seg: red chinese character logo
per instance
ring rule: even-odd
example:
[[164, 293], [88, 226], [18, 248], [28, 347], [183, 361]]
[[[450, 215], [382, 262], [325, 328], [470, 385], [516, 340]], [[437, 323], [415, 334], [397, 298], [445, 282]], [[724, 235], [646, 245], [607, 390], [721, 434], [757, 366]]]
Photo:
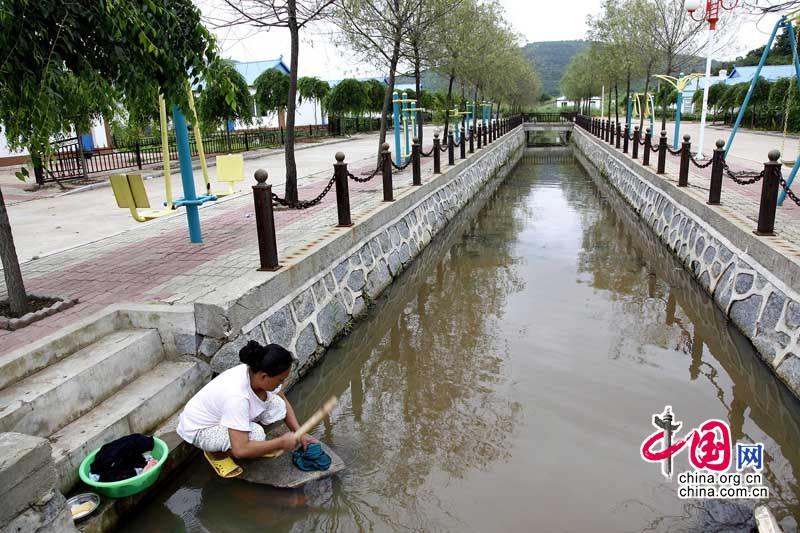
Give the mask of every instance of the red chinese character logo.
[[[727, 471], [732, 461], [732, 449], [729, 426], [725, 422], [713, 419], [705, 422], [698, 428], [694, 429], [684, 438], [673, 442], [674, 435], [680, 428], [681, 422], [673, 422], [674, 418], [670, 406], [666, 406], [663, 414], [653, 416], [653, 424], [658, 430], [645, 439], [641, 448], [641, 455], [644, 460], [650, 462], [662, 462], [662, 472], [668, 480], [672, 478], [672, 458], [690, 442], [689, 458], [693, 466], [698, 469], [706, 469], [716, 471]], [[653, 449], [658, 442], [662, 442], [660, 449]]]

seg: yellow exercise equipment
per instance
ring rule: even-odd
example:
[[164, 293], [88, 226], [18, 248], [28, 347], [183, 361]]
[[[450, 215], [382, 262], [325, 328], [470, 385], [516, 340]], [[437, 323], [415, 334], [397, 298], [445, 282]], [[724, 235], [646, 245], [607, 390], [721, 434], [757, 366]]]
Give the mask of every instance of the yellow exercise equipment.
[[[163, 210], [151, 210], [147, 193], [144, 186], [142, 176], [137, 174], [116, 174], [109, 177], [118, 207], [130, 209], [132, 217], [138, 222], [143, 222], [168, 215], [175, 211], [171, 209]], [[143, 209], [147, 211], [140, 212], [139, 209]]]
[[227, 184], [227, 189], [223, 190], [215, 190], [213, 194], [219, 197], [231, 195], [239, 192], [234, 188], [234, 184], [245, 180], [244, 169], [244, 159], [242, 154], [229, 154], [216, 157], [217, 181]]
[[[167, 131], [166, 106], [163, 95], [159, 95], [159, 108], [161, 127], [162, 155], [164, 163], [164, 173], [166, 196], [165, 210], [152, 210], [142, 177], [138, 174], [118, 174], [110, 176], [110, 182], [118, 207], [130, 209], [132, 217], [138, 222], [143, 222], [168, 215], [173, 213], [174, 209], [171, 182], [171, 166], [169, 154]], [[148, 210], [140, 213], [139, 209]]]
[[195, 106], [193, 94], [191, 87], [187, 81], [186, 85], [189, 105], [193, 120], [192, 121], [193, 132], [196, 144], [206, 189], [206, 194], [211, 194], [211, 185], [208, 172], [201, 132], [199, 125], [199, 121]]

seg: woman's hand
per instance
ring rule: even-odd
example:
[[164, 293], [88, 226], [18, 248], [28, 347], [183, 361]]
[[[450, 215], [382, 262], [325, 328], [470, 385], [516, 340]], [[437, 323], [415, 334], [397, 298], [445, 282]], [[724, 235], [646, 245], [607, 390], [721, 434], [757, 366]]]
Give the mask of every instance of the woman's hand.
[[298, 445], [298, 440], [295, 436], [293, 432], [288, 432], [276, 438], [277, 443], [279, 444], [280, 448], [286, 451], [293, 451]]
[[309, 444], [317, 442], [316, 438], [310, 435], [306, 434], [307, 435], [303, 435], [300, 439], [300, 443], [305, 451], [305, 449], [306, 449]]

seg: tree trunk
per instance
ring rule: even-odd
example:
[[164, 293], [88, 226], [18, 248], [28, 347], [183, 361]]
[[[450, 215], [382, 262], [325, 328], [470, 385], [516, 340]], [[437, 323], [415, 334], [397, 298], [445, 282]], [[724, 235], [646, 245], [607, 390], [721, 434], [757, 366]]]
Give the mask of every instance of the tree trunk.
[[[417, 103], [417, 107], [421, 108], [422, 93], [421, 80], [421, 60], [418, 45], [416, 41], [413, 43], [414, 57], [415, 88]], [[420, 113], [417, 118], [417, 139], [421, 147], [423, 143], [423, 128], [422, 113]]]
[[[388, 121], [388, 115], [392, 108], [393, 93], [394, 89], [396, 74], [396, 70], [399, 59], [401, 39], [399, 31], [395, 30], [393, 49], [390, 63], [389, 78], [384, 98], [383, 107], [380, 120], [380, 131], [378, 148], [377, 153], [376, 165], [380, 165], [381, 159], [381, 147], [386, 140]], [[394, 154], [394, 156], [400, 163], [400, 154]]]
[[447, 97], [447, 104], [445, 116], [445, 120], [443, 137], [442, 142], [446, 142], [448, 138], [449, 118], [449, 112], [452, 107], [452, 95], [454, 80], [455, 78], [454, 73], [451, 72], [449, 81]]
[[478, 99], [478, 85], [476, 84], [474, 92], [473, 107], [472, 127], [477, 132], [477, 117], [478, 103], [477, 105]]
[[[666, 131], [667, 110], [668, 104], [668, 98], [664, 98], [662, 105], [662, 119], [661, 130]], [[671, 75], [672, 67], [672, 57], [669, 53], [667, 62], [666, 73], [667, 76]]]
[[8, 294], [8, 299], [12, 313], [20, 317], [27, 312], [28, 308], [27, 297], [22, 276], [14, 243], [9, 219], [1, 189], [0, 190], [0, 259], [3, 265], [5, 282]]
[[285, 197], [288, 202], [298, 202], [297, 177], [297, 169], [294, 150], [295, 138], [295, 121], [296, 109], [299, 51], [299, 31], [296, 14], [296, 0], [289, 0], [287, 4], [289, 15], [289, 28], [291, 40], [289, 87], [286, 118], [285, 163], [286, 168]]
[[625, 109], [626, 125], [630, 126], [628, 123], [628, 110], [630, 105], [631, 91], [630, 87], [631, 83], [631, 69], [629, 65], [627, 69], [626, 92], [626, 107]]
[[[644, 90], [644, 96], [645, 102], [640, 111], [640, 122], [639, 126], [640, 132], [643, 131], [644, 119], [644, 109], [646, 109], [649, 101], [647, 92], [648, 93], [651, 74], [652, 66], [652, 62], [650, 62], [647, 67], [646, 78]], [[655, 112], [651, 109], [651, 113]]]
[[615, 87], [614, 85], [615, 93], [615, 121], [619, 123], [619, 97], [618, 82], [615, 82]]

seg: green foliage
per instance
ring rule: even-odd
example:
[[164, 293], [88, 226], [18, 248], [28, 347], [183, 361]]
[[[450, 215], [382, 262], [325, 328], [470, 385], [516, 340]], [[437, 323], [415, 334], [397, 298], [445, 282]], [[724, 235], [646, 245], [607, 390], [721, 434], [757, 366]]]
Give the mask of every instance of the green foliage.
[[297, 82], [298, 88], [299, 101], [308, 100], [316, 101], [321, 103], [330, 90], [328, 83], [316, 77], [300, 77]]
[[210, 64], [205, 77], [205, 87], [201, 90], [197, 105], [198, 116], [205, 129], [212, 130], [228, 120], [239, 120], [247, 124], [252, 120], [253, 108], [253, 100], [246, 81], [242, 75], [236, 70], [233, 63], [229, 60], [219, 58]]
[[0, 119], [11, 149], [27, 147], [35, 158], [50, 151], [50, 137], [68, 132], [74, 124], [79, 130], [87, 130], [92, 119], [100, 115], [112, 116], [117, 110], [117, 104], [123, 96], [135, 99], [159, 86], [170, 102], [186, 103], [186, 73], [194, 82], [203, 73], [206, 62], [214, 58], [213, 38], [200, 22], [200, 12], [190, 0], [161, 0], [101, 2], [54, 2], [26, 0], [5, 0], [0, 11], [0, 48], [4, 51], [0, 66]]
[[524, 55], [535, 67], [541, 80], [543, 94], [555, 96], [559, 91], [559, 84], [563, 74], [573, 57], [582, 51], [590, 44], [586, 41], [578, 40], [570, 41], [552, 41], [527, 43], [522, 49]]
[[255, 98], [256, 104], [260, 113], [263, 114], [276, 113], [280, 111], [285, 110], [288, 104], [289, 82], [289, 77], [276, 69], [268, 69], [256, 78], [254, 85], [256, 93]]
[[[782, 65], [792, 63], [792, 51], [788, 32], [783, 27], [777, 35], [766, 61], [765, 65]], [[758, 65], [766, 45], [763, 45], [747, 52], [744, 56], [740, 56], [725, 65], [728, 70], [732, 70], [733, 66], [753, 66]]]
[[386, 85], [375, 79], [370, 79], [364, 82], [367, 99], [367, 111], [378, 113], [382, 111], [383, 104], [386, 90]]
[[352, 115], [359, 115], [369, 109], [369, 96], [365, 84], [355, 79], [349, 78], [343, 80], [331, 89], [325, 99], [325, 107], [331, 115], [335, 116]]

